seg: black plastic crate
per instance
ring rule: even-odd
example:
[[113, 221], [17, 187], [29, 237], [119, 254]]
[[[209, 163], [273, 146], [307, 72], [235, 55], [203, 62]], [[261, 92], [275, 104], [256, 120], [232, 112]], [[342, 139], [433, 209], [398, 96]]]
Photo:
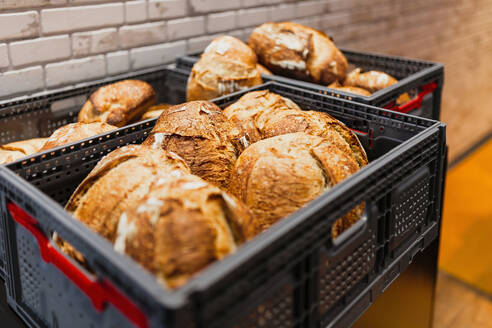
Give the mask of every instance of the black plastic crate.
[[[163, 67], [158, 67], [110, 77], [105, 79], [80, 84], [73, 88], [63, 88], [40, 93], [26, 97], [19, 97], [12, 100], [0, 101], [0, 144], [9, 143], [15, 141], [41, 137], [48, 137], [58, 128], [69, 123], [76, 122], [78, 113], [92, 92], [104, 85], [126, 79], [138, 79], [146, 81], [156, 90], [157, 96], [156, 104], [163, 102], [173, 104], [184, 102], [186, 98], [186, 87], [188, 72]], [[0, 279], [4, 276], [4, 259], [5, 257], [2, 227], [0, 223]]]
[[[393, 56], [341, 49], [343, 53], [353, 68], [360, 67], [364, 70], [378, 70], [386, 72], [399, 80], [397, 84], [376, 92], [368, 96], [362, 96], [333, 89], [320, 85], [277, 75], [262, 75], [264, 82], [274, 81], [333, 96], [405, 113], [432, 119], [439, 120], [440, 116], [441, 98], [444, 76], [444, 69], [442, 64], [426, 61]], [[177, 58], [176, 64], [177, 68], [189, 71], [199, 58], [199, 54]], [[403, 105], [398, 106], [395, 101], [405, 91], [414, 96], [411, 101]]]
[[[122, 145], [141, 142], [153, 126], [155, 119], [135, 124], [95, 138], [52, 150], [0, 168], [0, 206], [5, 225], [8, 269], [7, 280], [8, 302], [30, 326], [80, 326], [87, 327], [130, 326], [129, 315], [138, 326], [167, 327], [309, 327], [330, 326], [343, 327], [355, 321], [385, 288], [404, 270], [407, 261], [437, 236], [437, 227], [441, 214], [442, 183], [445, 154], [445, 125], [438, 122], [401, 114], [304, 90], [291, 86], [271, 82], [252, 89], [267, 89], [290, 98], [303, 108], [327, 112], [357, 131], [371, 162], [361, 170], [243, 246], [234, 254], [211, 265], [180, 289], [168, 292], [154, 278], [129, 258], [114, 251], [109, 243], [72, 218], [62, 207], [78, 184], [103, 155]], [[423, 168], [428, 168], [435, 193], [429, 193], [429, 208], [422, 228], [417, 235], [411, 234], [408, 248], [387, 264], [391, 231], [387, 231], [388, 223], [400, 199], [393, 197], [394, 192], [406, 186], [405, 179], [421, 179], [416, 173]], [[59, 269], [41, 259], [39, 243], [46, 243], [53, 230], [81, 251], [95, 273], [93, 277], [52, 245], [45, 258], [63, 269]], [[367, 204], [364, 217], [333, 242], [330, 228], [336, 219], [363, 201]], [[221, 108], [234, 102], [247, 90], [214, 100]], [[100, 311], [95, 308], [87, 294], [91, 295]]]

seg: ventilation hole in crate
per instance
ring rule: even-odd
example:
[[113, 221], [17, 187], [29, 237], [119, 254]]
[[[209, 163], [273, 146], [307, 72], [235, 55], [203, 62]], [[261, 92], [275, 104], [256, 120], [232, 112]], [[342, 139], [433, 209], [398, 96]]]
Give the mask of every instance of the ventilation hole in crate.
[[404, 237], [407, 233], [424, 224], [430, 202], [430, 179], [428, 178], [421, 179], [412, 186], [399, 195], [394, 211], [394, 223], [393, 230], [395, 239], [399, 240]]
[[273, 295], [270, 298], [263, 302], [247, 314], [244, 318], [236, 319], [233, 328], [260, 327], [293, 327], [295, 324], [293, 292], [292, 286], [289, 285]]
[[39, 289], [40, 284], [38, 280], [40, 276], [39, 268], [36, 261], [39, 257], [39, 249], [34, 239], [23, 228], [19, 227], [17, 230], [18, 254], [18, 258], [22, 297], [23, 302], [39, 314], [40, 310]]
[[325, 314], [340, 299], [365, 276], [369, 273], [375, 260], [376, 252], [376, 235], [372, 233], [371, 237], [362, 244], [348, 257], [337, 263], [330, 259], [327, 253], [323, 252], [320, 259], [320, 265], [319, 310], [321, 315]]

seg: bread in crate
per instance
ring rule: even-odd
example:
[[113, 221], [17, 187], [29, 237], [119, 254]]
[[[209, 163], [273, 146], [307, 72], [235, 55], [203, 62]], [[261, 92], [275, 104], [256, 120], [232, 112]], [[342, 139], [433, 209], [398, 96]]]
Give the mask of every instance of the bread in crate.
[[205, 50], [198, 62], [194, 64], [188, 81], [187, 90], [187, 100], [209, 100], [227, 94], [257, 85], [261, 84], [262, 80], [259, 72], [257, 68], [257, 59], [255, 54], [248, 46], [238, 39], [230, 36], [222, 36], [213, 40]]
[[170, 107], [162, 113], [148, 137], [143, 144], [155, 149], [160, 148], [173, 152], [181, 156], [189, 166], [192, 173], [222, 188], [227, 188], [228, 183], [232, 169], [239, 153], [244, 148], [240, 139], [241, 135], [240, 130], [225, 117], [219, 107], [207, 101], [194, 101]]
[[138, 80], [124, 80], [119, 82], [114, 83], [101, 87], [90, 96], [79, 113], [78, 117], [78, 121], [83, 123], [100, 122], [104, 122], [119, 127], [123, 126], [136, 121], [146, 112], [148, 108], [154, 104], [156, 97], [155, 92], [151, 85], [146, 82]]
[[289, 99], [266, 90], [261, 90], [248, 93], [243, 96], [236, 102], [227, 107], [224, 111], [224, 115], [238, 126], [242, 128], [243, 133], [249, 142], [253, 143], [263, 139], [289, 133], [301, 132], [326, 138], [353, 157], [360, 167], [366, 165], [368, 161], [366, 154], [356, 135], [341, 122], [325, 113], [315, 111], [301, 110], [298, 105]]
[[46, 141], [46, 138], [35, 138], [31, 139], [13, 142], [8, 144], [0, 145], [0, 164], [6, 164], [36, 153], [39, 151]]
[[88, 138], [92, 136], [109, 132], [117, 128], [116, 127], [105, 123], [96, 122], [94, 123], [73, 123], [65, 125], [54, 131], [52, 135], [48, 138], [45, 144], [38, 150], [41, 151], [48, 150], [53, 148], [71, 143]]
[[233, 253], [240, 244], [256, 235], [257, 231], [251, 215], [247, 207], [234, 197], [229, 195], [217, 187], [196, 176], [184, 173], [180, 174], [164, 174], [153, 182], [146, 196], [122, 214], [116, 235], [115, 250], [130, 256], [153, 274], [165, 286], [176, 288], [186, 283], [188, 279], [211, 263]]
[[[230, 192], [244, 202], [251, 210], [255, 219], [262, 228], [266, 229], [278, 221], [299, 209], [349, 176], [359, 170], [359, 166], [351, 154], [336, 145], [325, 138], [298, 132], [278, 136], [262, 140], [249, 146], [239, 157], [236, 163], [231, 177]], [[362, 204], [348, 214], [334, 226], [332, 233], [334, 237], [361, 217], [363, 209]]]
[[348, 65], [346, 58], [329, 37], [319, 31], [303, 25], [289, 22], [282, 22], [280, 23], [266, 23], [259, 26], [253, 30], [249, 39], [248, 43], [257, 55], [260, 63], [276, 74], [292, 77], [298, 79], [326, 85], [336, 80], [343, 80], [346, 74]]

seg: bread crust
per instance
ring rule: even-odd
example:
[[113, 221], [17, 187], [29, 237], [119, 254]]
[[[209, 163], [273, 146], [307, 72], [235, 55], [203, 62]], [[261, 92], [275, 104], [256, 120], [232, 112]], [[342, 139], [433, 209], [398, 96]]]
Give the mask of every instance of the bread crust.
[[373, 93], [397, 83], [398, 81], [393, 77], [383, 72], [371, 70], [373, 71], [363, 72], [361, 68], [357, 68], [346, 75], [343, 85], [347, 87], [355, 87], [362, 88], [369, 91], [369, 92]]
[[[236, 163], [231, 178], [230, 191], [250, 208], [257, 223], [262, 229], [266, 229], [281, 219], [299, 209], [318, 196], [357, 171], [359, 167], [352, 157], [326, 139], [300, 132], [281, 135], [260, 141], [247, 148], [239, 157]], [[341, 219], [340, 226], [344, 226], [343, 221], [354, 220], [353, 215]], [[333, 232], [334, 237], [338, 235], [339, 231], [336, 227]], [[360, 208], [356, 214], [362, 213]]]
[[178, 175], [183, 173], [189, 173], [189, 169], [182, 159], [175, 154], [159, 149], [153, 149], [140, 145], [129, 145], [115, 150], [101, 160], [75, 190], [65, 207], [74, 217], [105, 238], [113, 243], [119, 218], [122, 213], [146, 195], [152, 182], [158, 175], [171, 174]]
[[298, 105], [289, 99], [266, 90], [260, 90], [247, 93], [240, 98], [239, 100], [225, 108], [223, 113], [228, 119], [241, 129], [245, 137], [249, 144], [256, 142], [264, 138], [260, 127], [256, 123], [256, 118], [273, 110], [286, 110], [290, 109], [295, 110], [301, 110]]
[[326, 113], [314, 111], [303, 111], [293, 102], [289, 99], [265, 90], [248, 93], [242, 97], [235, 103], [227, 107], [224, 111], [224, 115], [230, 120], [238, 126], [242, 128], [243, 133], [249, 142], [253, 143], [263, 139], [289, 133], [302, 132], [322, 137], [327, 139], [341, 149], [352, 155], [360, 167], [365, 166], [368, 162], [367, 156], [356, 135], [341, 122]]
[[180, 176], [166, 176], [159, 180], [154, 181], [146, 197], [122, 215], [118, 228], [115, 249], [130, 256], [151, 272], [166, 286], [173, 288], [183, 285], [188, 279], [214, 261], [234, 252], [237, 246], [255, 235], [252, 217], [248, 209], [234, 197], [194, 175], [187, 174]]
[[321, 32], [303, 25], [289, 22], [282, 22], [280, 23], [265, 23], [256, 28], [252, 33], [249, 39], [248, 43], [258, 57], [259, 62], [274, 73], [298, 79], [326, 85], [336, 80], [342, 80], [346, 75], [348, 64], [346, 58], [336, 47], [330, 38]]
[[71, 123], [61, 127], [53, 132], [53, 133], [46, 141], [39, 151], [43, 151], [78, 141], [100, 134], [106, 133], [116, 129], [116, 127], [105, 123], [96, 122], [92, 123]]
[[146, 82], [138, 80], [125, 80], [101, 87], [92, 94], [79, 113], [78, 117], [78, 121], [83, 123], [100, 122], [104, 122], [119, 127], [138, 120], [147, 109], [154, 104], [156, 97], [155, 90]]
[[157, 121], [153, 129], [143, 144], [155, 148], [161, 148], [175, 153], [182, 157], [189, 166], [192, 173], [220, 187], [227, 188], [230, 174], [239, 153], [244, 147], [240, 141], [241, 134], [239, 129], [232, 124], [222, 113], [221, 109], [214, 104], [207, 101], [193, 101], [171, 107], [163, 112]]
[[188, 81], [187, 90], [187, 100], [208, 100], [263, 83], [261, 77], [256, 65], [257, 61], [255, 53], [245, 44], [240, 40], [230, 36], [222, 36], [213, 40], [205, 50], [198, 62], [194, 64]]
[[372, 93], [364, 89], [358, 87], [348, 86], [343, 86], [338, 82], [340, 81], [336, 81], [326, 86], [329, 88], [343, 91], [359, 95], [364, 96], [370, 96], [371, 94]]
[[152, 106], [142, 115], [141, 120], [146, 120], [152, 118], [156, 118], [160, 116], [164, 110], [165, 110], [173, 106], [174, 105], [168, 104], [157, 104], [159, 105]]
[[40, 149], [44, 144], [48, 138], [32, 138], [34, 139], [23, 140], [10, 143], [2, 145], [0, 145], [0, 164], [6, 164], [36, 153], [40, 151]]

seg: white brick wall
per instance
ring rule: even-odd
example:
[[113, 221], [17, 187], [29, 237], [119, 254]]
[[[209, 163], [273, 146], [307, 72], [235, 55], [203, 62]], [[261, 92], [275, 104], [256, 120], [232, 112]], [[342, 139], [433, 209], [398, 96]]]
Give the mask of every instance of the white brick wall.
[[10, 43], [9, 47], [13, 66], [19, 66], [36, 63], [68, 58], [70, 55], [70, 38], [66, 35], [41, 38]]
[[166, 27], [165, 22], [157, 22], [155, 23], [149, 23], [136, 25], [124, 26], [120, 28], [119, 33], [119, 39], [120, 45], [124, 48], [134, 47], [152, 43], [157, 43], [165, 41], [167, 39], [166, 34]]
[[36, 67], [31, 67], [20, 70], [12, 71], [0, 74], [0, 97], [27, 92], [39, 90], [44, 87], [43, 74], [43, 70], [41, 66], [34, 66]]
[[96, 31], [75, 33], [72, 36], [72, 47], [74, 56], [82, 56], [86, 55], [93, 54], [115, 50], [118, 46], [117, 39], [117, 32], [115, 28], [109, 28]]
[[0, 40], [17, 39], [21, 38], [39, 36], [39, 20], [38, 13], [33, 11], [27, 11], [29, 12], [20, 13], [0, 14]]
[[7, 46], [6, 44], [0, 44], [0, 68], [8, 67], [9, 66], [9, 62]]
[[129, 51], [121, 51], [117, 52], [109, 53], [106, 55], [107, 67], [107, 73], [111, 75], [126, 72], [130, 69], [129, 55]]
[[169, 40], [173, 40], [185, 38], [204, 34], [205, 28], [205, 21], [204, 17], [190, 17], [180, 19], [173, 20], [167, 21], [168, 34]]
[[125, 7], [125, 21], [129, 23], [141, 22], [146, 20], [147, 18], [147, 4], [145, 0], [141, 0], [139, 1], [132, 1], [126, 2]]
[[98, 56], [85, 58], [50, 64], [46, 65], [46, 83], [48, 87], [53, 87], [98, 78], [105, 76], [106, 72], [104, 55]]
[[69, 31], [113, 25], [123, 23], [124, 11], [123, 3], [115, 3], [113, 4], [105, 4], [90, 6], [70, 7], [66, 8], [46, 9], [41, 11], [42, 28], [44, 33], [49, 33]]
[[338, 3], [331, 7], [327, 3], [334, 0], [106, 0], [0, 0], [0, 99], [51, 88], [64, 87], [80, 82], [126, 72], [132, 70], [170, 63], [178, 56], [202, 51], [216, 36], [228, 34], [246, 41], [254, 27], [266, 21], [299, 20], [315, 26], [322, 24], [332, 29], [334, 24], [325, 22], [320, 18], [334, 15], [328, 12], [344, 5]]

